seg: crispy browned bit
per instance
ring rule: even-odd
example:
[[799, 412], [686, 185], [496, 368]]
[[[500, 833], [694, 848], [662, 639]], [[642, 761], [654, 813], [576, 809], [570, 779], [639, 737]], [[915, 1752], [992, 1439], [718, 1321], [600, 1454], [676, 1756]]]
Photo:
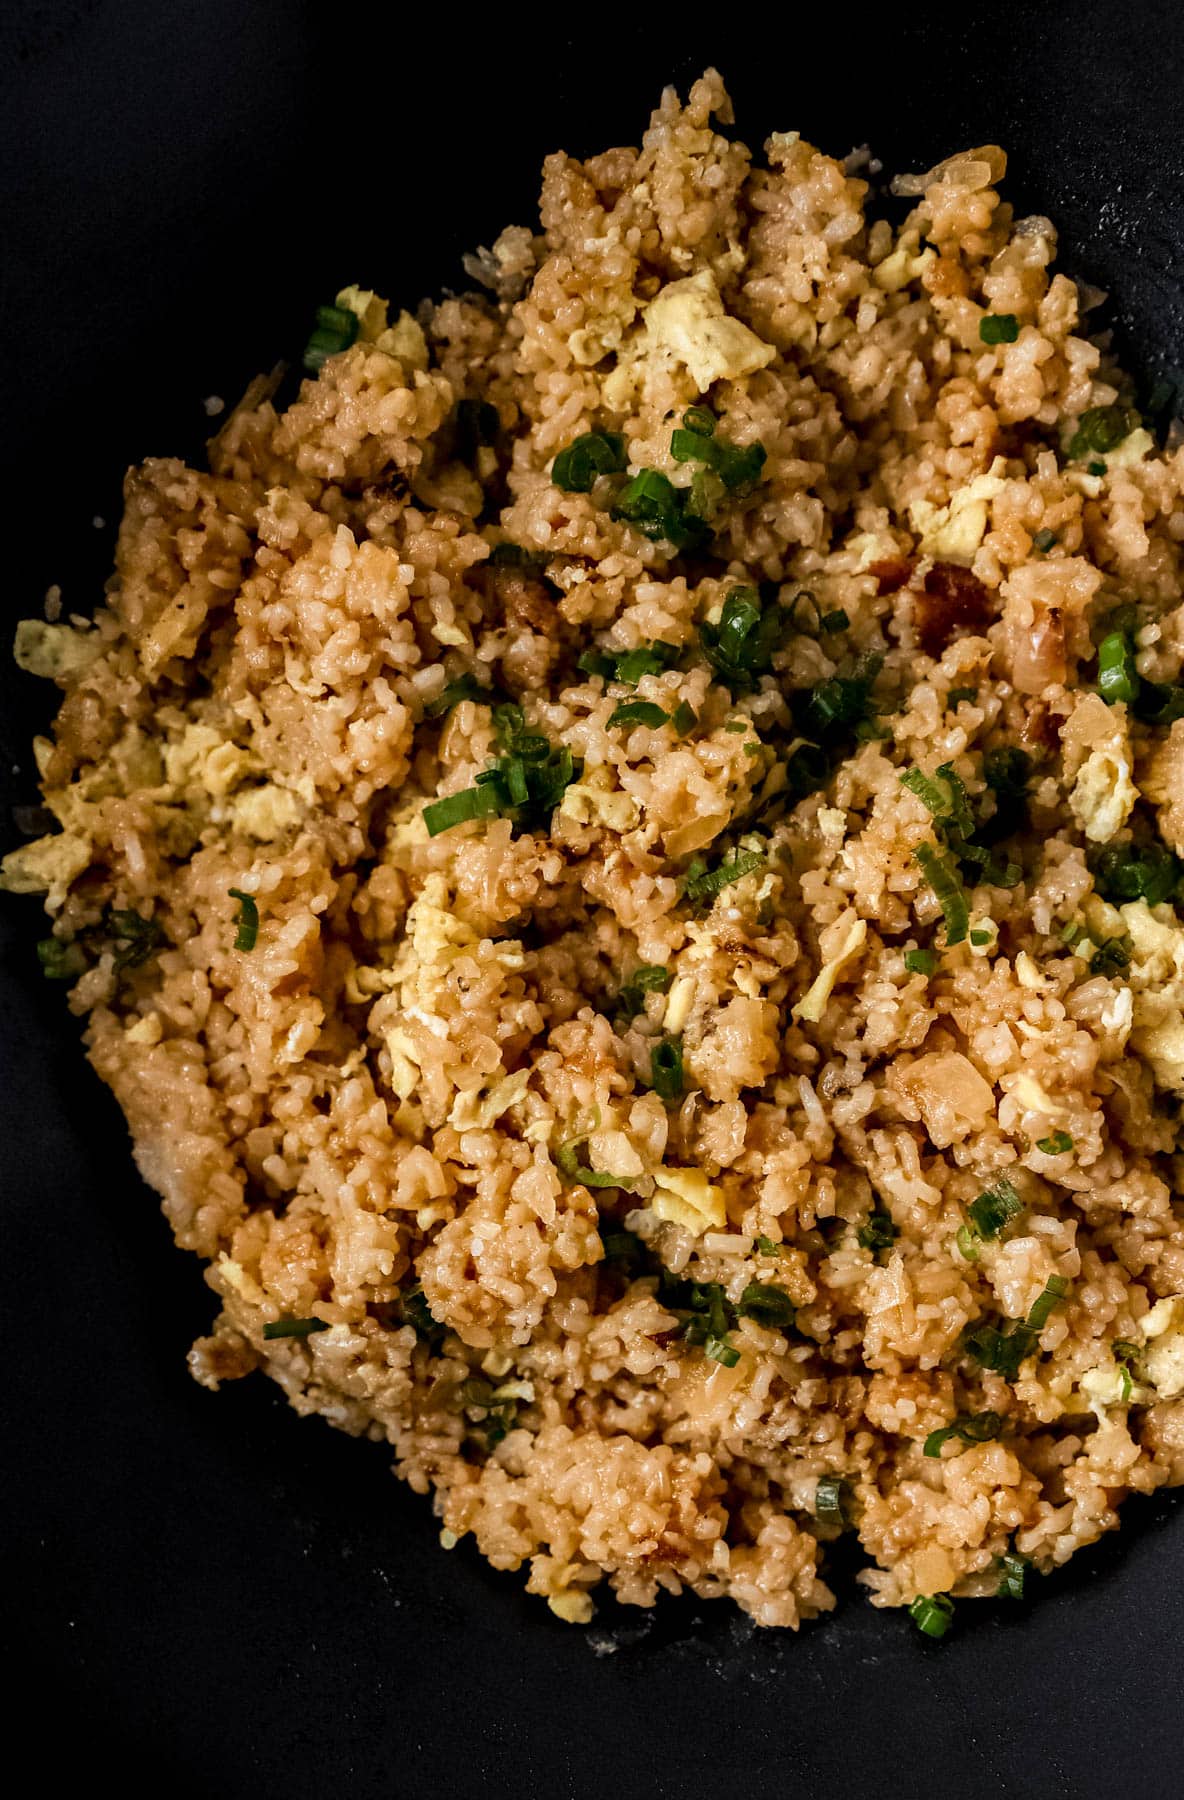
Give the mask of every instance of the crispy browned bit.
[[545, 633], [553, 632], [556, 625], [555, 597], [542, 578], [514, 567], [491, 569], [489, 576], [494, 594], [501, 603], [507, 622]]
[[1020, 744], [1037, 755], [1050, 753], [1056, 749], [1060, 738], [1060, 719], [1050, 711], [1043, 701], [1038, 700], [1026, 713], [1019, 732]]
[[922, 279], [923, 286], [936, 298], [946, 299], [967, 296], [970, 291], [970, 279], [968, 273], [957, 258], [947, 256], [943, 254], [930, 264]]
[[979, 578], [969, 569], [946, 561], [933, 564], [924, 577], [922, 590], [914, 597], [913, 616], [920, 645], [925, 654], [935, 658], [940, 656], [952, 639], [964, 635], [973, 635], [985, 628], [992, 616], [991, 596]]
[[878, 560], [870, 564], [867, 571], [877, 579], [877, 591], [880, 596], [896, 592], [908, 584], [915, 567], [915, 558], [898, 557]]

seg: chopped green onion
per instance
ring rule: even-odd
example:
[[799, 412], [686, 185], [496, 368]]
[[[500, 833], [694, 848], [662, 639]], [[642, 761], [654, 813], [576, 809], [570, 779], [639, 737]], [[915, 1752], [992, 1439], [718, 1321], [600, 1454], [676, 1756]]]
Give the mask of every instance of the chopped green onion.
[[713, 901], [724, 889], [764, 866], [765, 859], [759, 852], [735, 850], [729, 860], [722, 861], [714, 870], [709, 870], [701, 858], [694, 858], [683, 877], [683, 896], [693, 904], [703, 906]]
[[492, 783], [461, 790], [425, 806], [423, 816], [429, 836], [436, 836], [467, 820], [495, 816], [501, 809], [498, 794]]
[[913, 853], [938, 900], [945, 923], [945, 940], [948, 948], [966, 940], [969, 924], [969, 906], [957, 874], [948, 857], [941, 855], [928, 843], [917, 845]]
[[949, 690], [947, 697], [947, 705], [950, 710], [956, 711], [959, 704], [963, 702], [973, 703], [977, 697], [977, 689], [969, 687], [954, 687]]
[[668, 1105], [682, 1096], [684, 1085], [684, 1075], [681, 1039], [676, 1037], [661, 1040], [653, 1046], [651, 1053], [650, 1080], [652, 1088]]
[[1042, 528], [1036, 532], [1033, 538], [1033, 546], [1038, 553], [1045, 554], [1057, 543], [1057, 534], [1048, 528]]
[[978, 1239], [992, 1242], [1000, 1236], [1008, 1223], [1023, 1211], [1023, 1201], [1013, 1184], [1006, 1177], [1000, 1177], [993, 1186], [980, 1193], [967, 1209], [969, 1225]]
[[740, 1359], [740, 1352], [724, 1338], [709, 1336], [705, 1338], [703, 1346], [705, 1355], [710, 1359], [725, 1367], [734, 1367]]
[[316, 324], [303, 352], [303, 366], [308, 373], [317, 374], [328, 357], [342, 352], [355, 342], [359, 328], [359, 319], [353, 311], [334, 305], [324, 305], [317, 308], [315, 316]]
[[1061, 1129], [1054, 1133], [1037, 1141], [1036, 1148], [1045, 1155], [1054, 1156], [1065, 1154], [1073, 1149], [1073, 1138]]
[[704, 655], [719, 678], [735, 693], [751, 689], [759, 676], [770, 672], [774, 654], [781, 645], [789, 625], [789, 614], [777, 604], [763, 607], [756, 590], [747, 586], [737, 586], [727, 595], [717, 624], [702, 623], [699, 634]]
[[933, 1431], [925, 1438], [923, 1454], [931, 1458], [939, 1457], [947, 1441], [956, 1436], [965, 1444], [976, 1444], [999, 1438], [1003, 1428], [1003, 1419], [998, 1412], [988, 1410], [976, 1414], [960, 1415], [948, 1426]]
[[578, 660], [577, 666], [582, 672], [600, 676], [607, 681], [615, 680], [625, 685], [636, 686], [643, 675], [661, 673], [673, 665], [680, 655], [679, 647], [662, 641], [657, 641], [649, 645], [623, 651], [594, 649], [583, 653]]
[[607, 720], [607, 727], [641, 725], [655, 729], [670, 721], [670, 716], [664, 709], [655, 703], [639, 699], [620, 703]]
[[888, 1211], [881, 1209], [874, 1209], [870, 1214], [867, 1221], [857, 1232], [857, 1241], [860, 1246], [874, 1253], [890, 1247], [899, 1234], [899, 1230]]
[[679, 701], [672, 716], [672, 722], [678, 735], [683, 738], [698, 724], [698, 716], [686, 701]]
[[429, 835], [435, 836], [467, 820], [501, 815], [510, 816], [520, 829], [545, 828], [568, 785], [578, 776], [581, 765], [566, 746], [554, 747], [543, 734], [526, 729], [522, 708], [514, 702], [493, 707], [493, 722], [503, 753], [477, 777], [475, 786], [426, 805], [423, 815]]
[[436, 718], [441, 717], [462, 701], [468, 699], [488, 702], [490, 698], [490, 690], [478, 681], [474, 675], [467, 673], [450, 682], [433, 698], [424, 704], [423, 712], [425, 718]]
[[909, 1607], [909, 1616], [924, 1635], [934, 1639], [942, 1639], [949, 1630], [954, 1614], [954, 1603], [948, 1595], [941, 1594], [930, 1596], [918, 1596]]
[[834, 1476], [819, 1477], [815, 1493], [814, 1513], [816, 1518], [823, 1522], [844, 1527], [850, 1522], [850, 1497], [849, 1486], [845, 1478]]
[[551, 480], [554, 486], [568, 492], [589, 492], [598, 476], [623, 472], [628, 465], [624, 436], [614, 432], [589, 432], [581, 435], [557, 454], [552, 465]]
[[999, 1558], [1000, 1579], [996, 1591], [997, 1597], [1019, 1601], [1024, 1599], [1024, 1586], [1026, 1573], [1031, 1567], [1031, 1559], [1009, 1552]]
[[1107, 939], [1098, 946], [1091, 957], [1089, 966], [1092, 973], [1109, 975], [1118, 974], [1129, 967], [1131, 956], [1130, 940], [1126, 936]]
[[1140, 1374], [1139, 1366], [1141, 1355], [1140, 1347], [1129, 1340], [1115, 1340], [1111, 1345], [1111, 1352], [1120, 1371], [1120, 1399], [1122, 1404], [1129, 1403], [1133, 1390], [1134, 1380]]
[[972, 946], [980, 948], [990, 944], [994, 935], [992, 931], [986, 929], [978, 928], [971, 931], [969, 935], [969, 941]]
[[845, 609], [837, 608], [823, 614], [820, 621], [820, 628], [822, 632], [832, 634], [849, 628], [850, 619]]
[[1030, 1309], [1026, 1321], [1027, 1327], [1036, 1332], [1042, 1331], [1052, 1313], [1068, 1291], [1069, 1284], [1066, 1278], [1054, 1275], [1049, 1277], [1044, 1288]]
[[611, 510], [611, 518], [629, 524], [652, 541], [668, 541], [676, 551], [701, 545], [711, 535], [707, 522], [690, 511], [690, 495], [688, 490], [675, 488], [666, 475], [652, 469], [643, 469], [622, 488]]
[[1063, 927], [1059, 935], [1059, 941], [1071, 949], [1085, 934], [1084, 928], [1079, 922], [1069, 921]]
[[1116, 448], [1139, 424], [1138, 414], [1124, 405], [1116, 403], [1088, 409], [1081, 417], [1068, 446], [1068, 455], [1074, 459], [1085, 457], [1095, 452], [1104, 455]]
[[1184, 877], [1184, 864], [1162, 844], [1152, 843], [1140, 848], [1129, 844], [1108, 844], [1092, 860], [1095, 889], [1106, 899], [1119, 904], [1139, 899], [1145, 900], [1150, 907], [1171, 899], [1176, 894]]
[[1112, 632], [1103, 638], [1098, 648], [1098, 691], [1107, 704], [1135, 701], [1139, 686], [1139, 678], [1130, 641], [1124, 632]]
[[290, 1318], [264, 1324], [262, 1335], [265, 1340], [271, 1340], [287, 1338], [305, 1338], [315, 1333], [329, 1329], [328, 1323], [318, 1318]]
[[146, 918], [133, 909], [109, 909], [106, 915], [106, 922], [118, 946], [114, 954], [113, 962], [116, 972], [142, 966], [164, 940], [163, 928], [155, 918]]
[[832, 676], [794, 697], [795, 721], [804, 736], [816, 741], [833, 744], [851, 732], [859, 736], [884, 735], [876, 720], [873, 687], [882, 665], [879, 656], [869, 656], [862, 659], [851, 676]]
[[1107, 466], [1104, 461], [1096, 460], [1091, 460], [1087, 465], [1087, 473], [1096, 477], [1104, 476], [1107, 472]]
[[553, 1155], [553, 1162], [564, 1176], [591, 1189], [618, 1189], [629, 1192], [633, 1191], [633, 1178], [621, 1177], [605, 1171], [594, 1170], [581, 1164], [579, 1160], [579, 1151], [585, 1140], [578, 1139], [557, 1147]]
[[82, 974], [87, 966], [87, 960], [81, 945], [76, 941], [50, 936], [37, 942], [36, 951], [42, 973], [48, 980], [71, 980]]
[[984, 344], [990, 346], [1015, 343], [1019, 334], [1019, 322], [1014, 314], [992, 314], [988, 313], [981, 318], [979, 324], [979, 337]]
[[757, 443], [741, 448], [729, 444], [715, 434], [715, 422], [713, 418], [710, 433], [704, 428], [704, 417], [710, 417], [703, 408], [691, 408], [684, 416], [682, 428], [677, 428], [672, 432], [670, 449], [672, 457], [678, 463], [698, 462], [714, 471], [728, 492], [738, 494], [751, 488], [759, 477], [766, 461], [765, 448]]
[[981, 1253], [979, 1242], [970, 1226], [964, 1223], [958, 1228], [956, 1235], [956, 1244], [964, 1259], [971, 1263], [977, 1263], [980, 1259]]
[[796, 1315], [796, 1306], [785, 1290], [773, 1284], [754, 1282], [747, 1285], [741, 1296], [737, 1309], [741, 1317], [751, 1318], [759, 1324], [772, 1329], [787, 1329], [793, 1325]]
[[714, 435], [717, 422], [715, 417], [707, 407], [692, 407], [687, 409], [683, 416], [684, 427], [697, 435], [710, 438]]
[[763, 1255], [778, 1255], [787, 1247], [775, 1241], [766, 1236], [762, 1235], [755, 1238], [756, 1247]]
[[900, 775], [901, 784], [921, 800], [933, 817], [944, 817], [949, 812], [950, 796], [944, 783], [929, 777], [915, 767]]
[[667, 992], [673, 979], [672, 971], [657, 965], [640, 965], [620, 988], [617, 997], [617, 1008], [619, 1014], [631, 1020], [644, 1009], [644, 996], [650, 992]]
[[239, 911], [236, 923], [237, 927], [234, 948], [238, 951], [249, 952], [255, 948], [259, 929], [259, 914], [257, 902], [253, 896], [236, 888], [231, 888], [227, 893], [239, 902]]
[[1067, 1292], [1068, 1284], [1064, 1278], [1052, 1275], [1030, 1310], [1025, 1321], [1004, 1322], [1000, 1325], [986, 1323], [965, 1334], [962, 1341], [965, 1349], [981, 1366], [1001, 1374], [1010, 1381], [1014, 1381], [1024, 1360], [1038, 1349], [1038, 1336], [1054, 1309]]
[[912, 949], [905, 953], [904, 961], [907, 972], [923, 974], [930, 977], [937, 969], [938, 958], [933, 949]]

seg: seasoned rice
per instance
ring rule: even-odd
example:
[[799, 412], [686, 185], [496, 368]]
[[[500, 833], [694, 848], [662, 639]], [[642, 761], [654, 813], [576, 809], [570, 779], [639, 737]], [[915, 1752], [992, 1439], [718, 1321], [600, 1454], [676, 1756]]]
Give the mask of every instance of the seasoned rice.
[[998, 147], [967, 150], [870, 205], [866, 180], [789, 132], [771, 137], [762, 163], [731, 135], [728, 96], [712, 71], [681, 101], [667, 91], [639, 148], [546, 160], [538, 230], [516, 226], [465, 261], [480, 290], [391, 318], [380, 298], [347, 288], [328, 319], [344, 344], [282, 409], [264, 380], [224, 419], [203, 470], [159, 458], [129, 472], [114, 580], [92, 626], [27, 620], [16, 653], [64, 691], [53, 735], [36, 743], [43, 796], [61, 828], [6, 858], [4, 885], [43, 894], [54, 925], [41, 960], [62, 978], [179, 1243], [203, 1257], [220, 1312], [190, 1362], [207, 1387], [263, 1368], [300, 1411], [390, 1443], [398, 1475], [434, 1500], [446, 1546], [468, 1537], [571, 1622], [589, 1619], [600, 1583], [641, 1607], [665, 1591], [729, 1597], [761, 1624], [793, 1626], [834, 1604], [819, 1567], [828, 1541], [857, 1532], [872, 1600], [944, 1630], [944, 1596], [985, 1596], [1059, 1564], [1114, 1525], [1122, 1496], [1184, 1481], [1184, 1234], [1175, 1199], [1184, 1077], [1184, 716], [1184, 450], [1158, 445], [1089, 325], [1047, 219], [1013, 217]]

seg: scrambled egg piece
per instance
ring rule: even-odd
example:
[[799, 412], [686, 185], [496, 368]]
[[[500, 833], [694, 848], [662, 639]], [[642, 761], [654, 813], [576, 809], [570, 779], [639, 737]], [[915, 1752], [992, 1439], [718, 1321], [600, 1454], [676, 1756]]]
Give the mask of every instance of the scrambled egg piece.
[[1154, 451], [1155, 445], [1152, 435], [1143, 427], [1139, 427], [1127, 435], [1113, 450], [1103, 453], [1100, 459], [1105, 461], [1109, 470], [1131, 466], [1143, 460], [1149, 453]]
[[407, 311], [401, 311], [394, 325], [388, 325], [388, 302], [372, 291], [351, 284], [336, 295], [336, 305], [355, 314], [359, 321], [359, 340], [371, 343], [413, 369], [426, 370], [429, 358], [425, 336], [417, 321]]
[[768, 365], [775, 358], [775, 349], [761, 340], [749, 327], [726, 313], [714, 273], [704, 270], [665, 285], [643, 311], [641, 334], [603, 385], [606, 403], [615, 410], [627, 407], [648, 362], [659, 366], [674, 364], [686, 370], [699, 394], [705, 392], [716, 380], [739, 379]]
[[199, 786], [215, 799], [222, 799], [239, 783], [251, 768], [253, 760], [250, 753], [227, 739], [216, 728], [201, 724], [188, 724], [179, 739], [164, 748], [164, 777], [168, 786], [178, 792]]
[[529, 1080], [529, 1070], [521, 1069], [503, 1078], [487, 1090], [477, 1090], [458, 1094], [449, 1113], [448, 1122], [458, 1130], [488, 1129], [525, 1094]]
[[663, 1021], [663, 1029], [670, 1034], [679, 1034], [684, 1030], [692, 1010], [696, 988], [695, 976], [680, 976], [672, 984], [668, 994]]
[[91, 848], [87, 839], [67, 831], [42, 837], [12, 850], [0, 863], [0, 888], [13, 893], [26, 894], [45, 893], [47, 910], [56, 911], [64, 902], [70, 885], [91, 863]]
[[908, 508], [910, 521], [920, 537], [919, 549], [924, 553], [945, 560], [970, 564], [986, 532], [990, 503], [1005, 487], [1005, 459], [997, 456], [989, 470], [952, 494], [948, 505], [940, 508], [924, 500], [913, 501]]
[[1108, 843], [1125, 823], [1138, 797], [1137, 790], [1131, 780], [1131, 762], [1108, 747], [1092, 752], [1081, 767], [1069, 797], [1070, 808], [1086, 836], [1093, 842]]
[[260, 842], [274, 842], [299, 821], [302, 815], [302, 805], [296, 793], [272, 783], [265, 783], [239, 795], [232, 804], [231, 812], [234, 829]]
[[1156, 918], [1144, 900], [1124, 904], [1118, 911], [1123, 927], [1133, 943], [1128, 978], [1133, 1000], [1132, 1045], [1149, 1062], [1161, 1086], [1184, 1093], [1184, 928], [1175, 920], [1167, 924]]
[[937, 260], [937, 252], [931, 247], [920, 250], [920, 231], [910, 230], [902, 233], [896, 247], [872, 271], [871, 277], [875, 286], [888, 293], [898, 292], [912, 280], [921, 276], [929, 265]]
[[636, 827], [641, 819], [641, 807], [634, 797], [615, 785], [612, 770], [605, 764], [586, 772], [583, 779], [571, 784], [565, 789], [559, 805], [559, 813], [582, 825], [601, 825], [614, 832], [622, 834]]
[[85, 669], [102, 653], [103, 644], [98, 632], [86, 633], [63, 624], [52, 624], [38, 619], [27, 619], [17, 623], [13, 652], [16, 663], [25, 672], [39, 677], [62, 680]]
[[1159, 1398], [1165, 1400], [1176, 1399], [1184, 1390], [1184, 1294], [1161, 1299], [1142, 1320], [1142, 1330], [1147, 1347], [1142, 1360], [1147, 1377]]
[[[400, 1100], [408, 1100], [420, 1082], [419, 1049], [410, 1033], [397, 1023], [388, 1027], [383, 1020], [390, 1018], [389, 995], [394, 994], [400, 1013], [441, 1034], [447, 1028], [434, 1009], [451, 965], [459, 955], [481, 943], [478, 932], [449, 908], [450, 895], [447, 879], [441, 872], [432, 872], [407, 911], [404, 936], [389, 970], [373, 973], [369, 983], [384, 990], [371, 1014], [371, 1026], [383, 1039], [390, 1058], [392, 1085]], [[519, 942], [507, 939], [496, 944], [496, 958], [507, 971], [523, 967], [524, 954]], [[459, 1094], [454, 1106], [476, 1108], [483, 1095]], [[491, 1116], [490, 1123], [520, 1096], [520, 1090], [512, 1089], [504, 1104]], [[461, 1111], [467, 1128], [478, 1125], [478, 1117]], [[491, 1099], [505, 1083], [500, 1083], [483, 1098]], [[513, 1084], [516, 1075], [504, 1079]]]
[[821, 1019], [840, 973], [863, 945], [867, 936], [867, 925], [864, 919], [848, 914], [836, 953], [825, 962], [808, 990], [792, 1009], [792, 1015], [798, 1019], [816, 1023]]
[[660, 1168], [654, 1173], [655, 1191], [651, 1209], [660, 1220], [679, 1224], [697, 1236], [710, 1229], [722, 1230], [728, 1220], [722, 1191], [711, 1183], [703, 1171], [695, 1169]]

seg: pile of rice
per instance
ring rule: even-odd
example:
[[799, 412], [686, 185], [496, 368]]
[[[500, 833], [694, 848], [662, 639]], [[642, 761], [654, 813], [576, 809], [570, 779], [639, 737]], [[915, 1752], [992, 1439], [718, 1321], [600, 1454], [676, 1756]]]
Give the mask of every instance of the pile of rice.
[[[300, 1410], [391, 1444], [398, 1475], [434, 1499], [446, 1547], [466, 1537], [569, 1621], [588, 1620], [599, 1583], [643, 1607], [664, 1591], [729, 1596], [760, 1624], [792, 1626], [834, 1604], [819, 1569], [826, 1542], [856, 1531], [873, 1600], [943, 1630], [947, 1597], [1005, 1594], [1115, 1526], [1122, 1496], [1184, 1480], [1184, 1229], [1174, 1203], [1184, 1082], [1184, 927], [1174, 905], [1184, 837], [1184, 719], [1174, 719], [1184, 646], [1184, 450], [1159, 447], [1081, 316], [1089, 296], [1053, 268], [1055, 230], [1000, 199], [1004, 153], [987, 145], [898, 182], [873, 219], [858, 168], [777, 133], [760, 164], [734, 136], [722, 81], [709, 72], [682, 102], [666, 92], [640, 147], [546, 161], [538, 231], [514, 226], [466, 263], [482, 290], [398, 315], [362, 288], [337, 296], [355, 338], [281, 412], [263, 381], [226, 418], [202, 471], [159, 458], [129, 473], [114, 580], [94, 623], [25, 622], [16, 654], [64, 690], [53, 738], [36, 743], [43, 796], [62, 828], [6, 858], [5, 886], [46, 895], [46, 973], [61, 976], [179, 1243], [204, 1258], [221, 1310], [190, 1362], [206, 1386], [264, 1368]], [[471, 788], [472, 815], [430, 835], [424, 807]], [[675, 516], [694, 525], [678, 550], [660, 526]], [[754, 445], [740, 482], [714, 472]]]

